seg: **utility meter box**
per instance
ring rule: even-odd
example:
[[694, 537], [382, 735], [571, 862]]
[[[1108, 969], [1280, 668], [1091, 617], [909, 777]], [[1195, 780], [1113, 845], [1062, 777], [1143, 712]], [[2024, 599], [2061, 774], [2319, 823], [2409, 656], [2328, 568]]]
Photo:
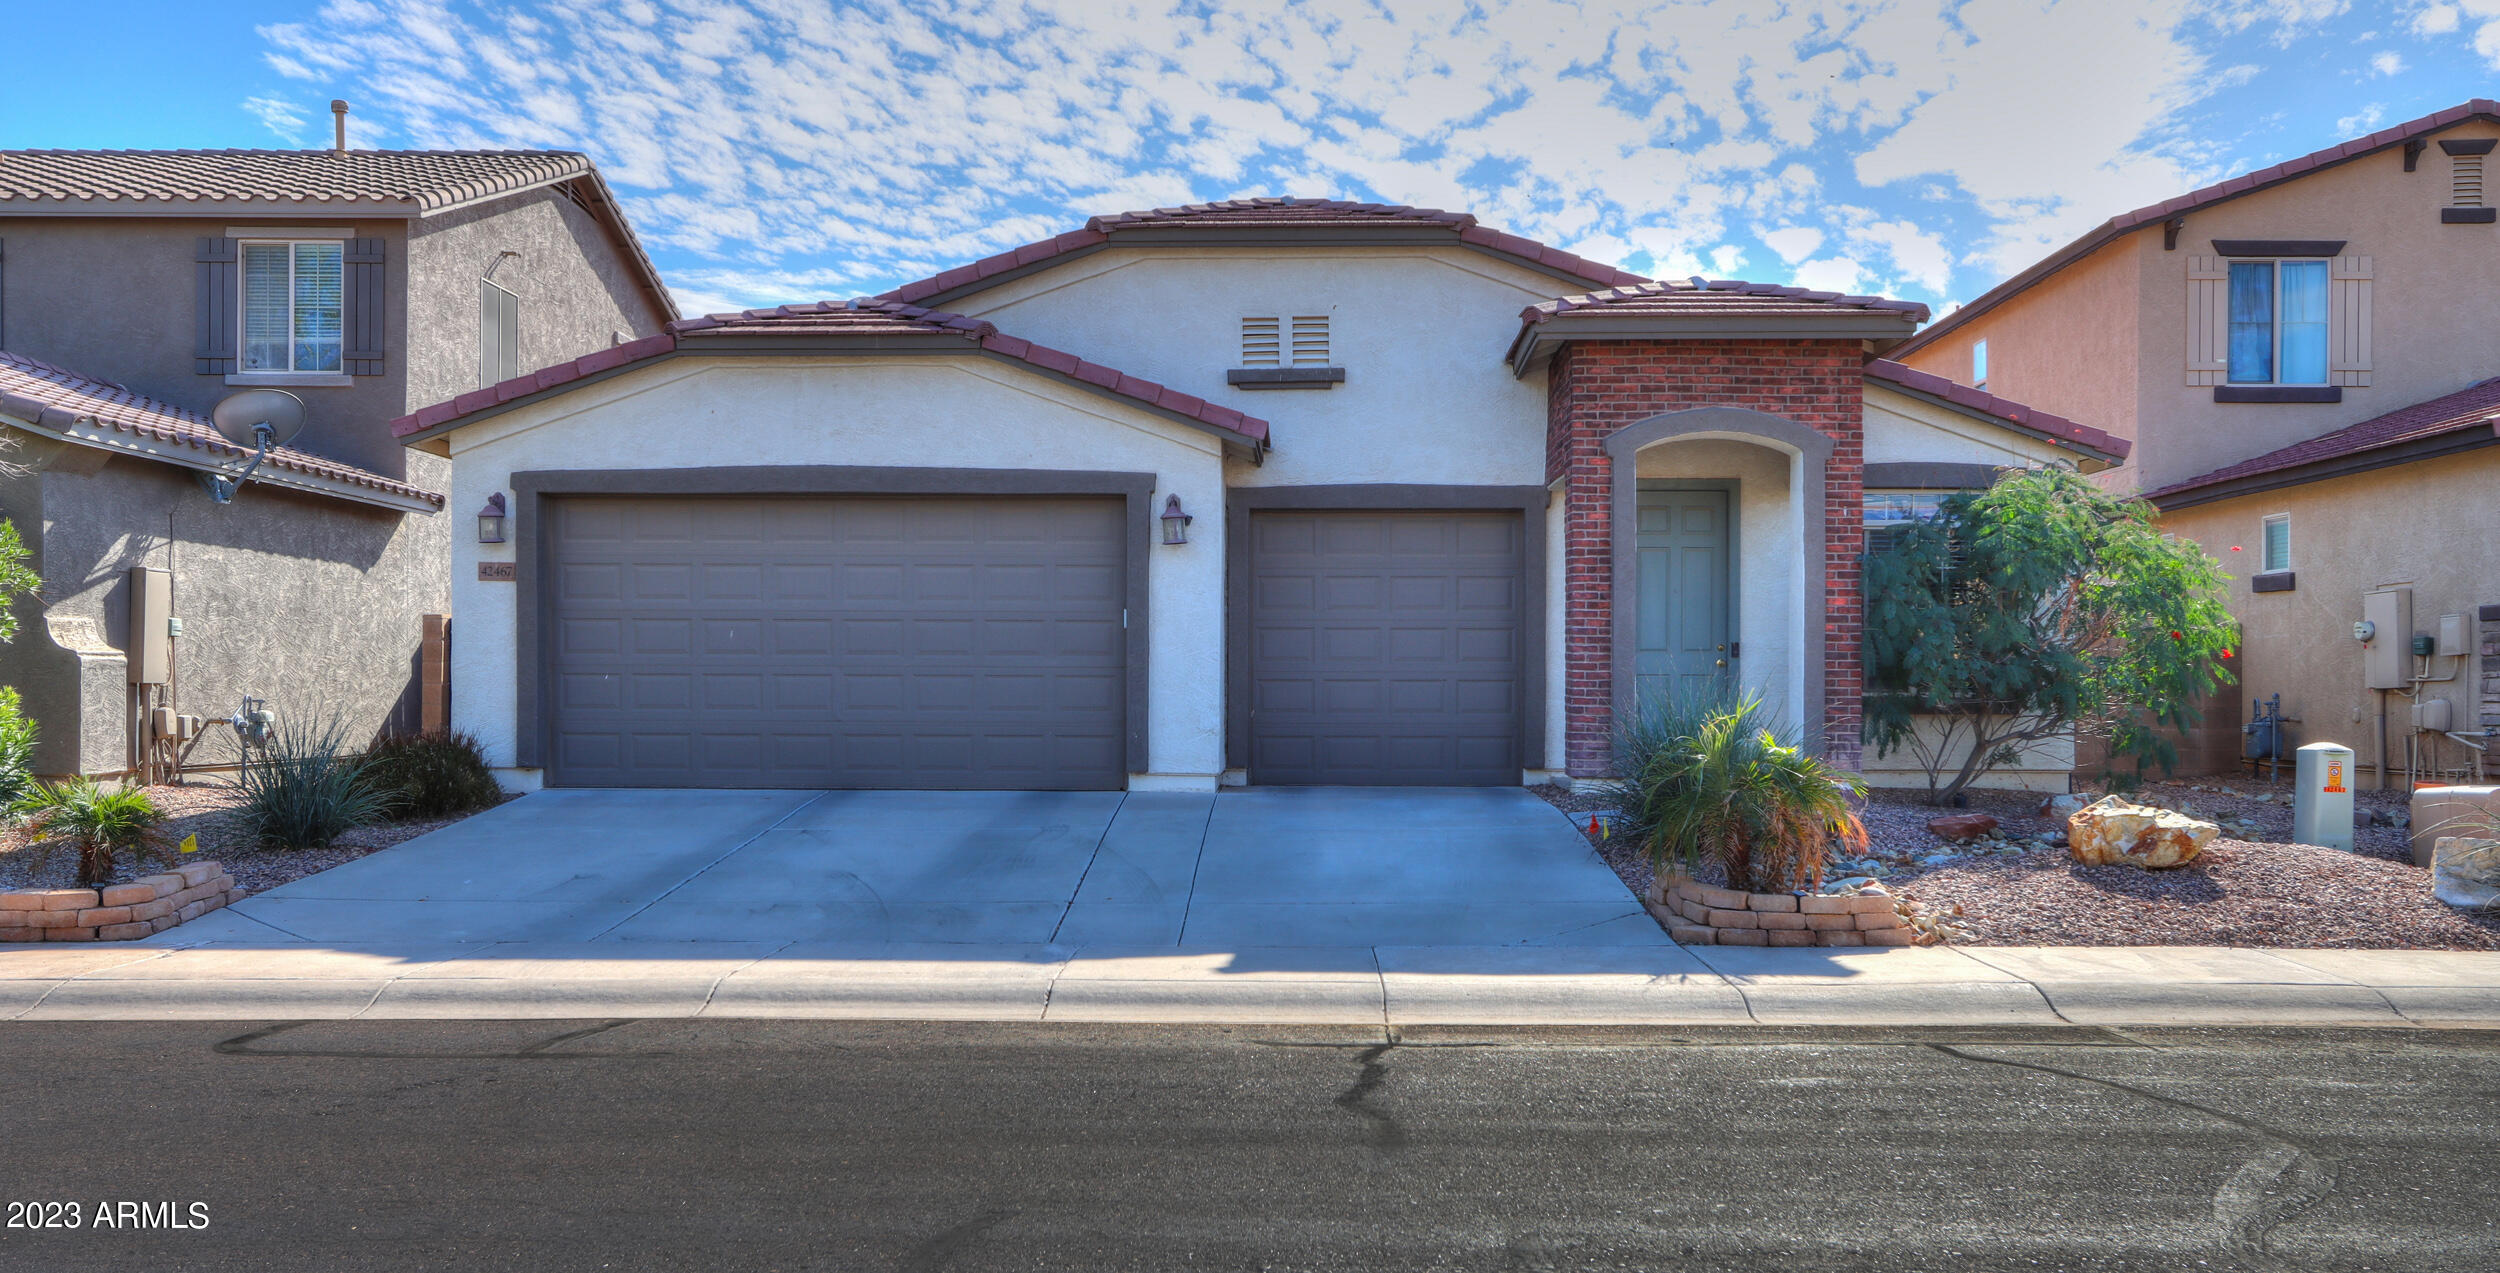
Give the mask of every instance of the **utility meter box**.
[[2363, 618], [2372, 630], [2371, 638], [2363, 643], [2366, 687], [2373, 690], [2406, 689], [2410, 684], [2413, 656], [2412, 589], [2402, 588], [2365, 593]]
[[129, 569], [129, 627], [126, 661], [128, 681], [132, 684], [167, 684], [171, 674], [171, 651], [170, 634], [172, 574], [139, 566]]
[[2350, 851], [2354, 843], [2354, 752], [2338, 744], [2321, 742], [2307, 745], [2297, 749], [2294, 804], [2293, 841]]

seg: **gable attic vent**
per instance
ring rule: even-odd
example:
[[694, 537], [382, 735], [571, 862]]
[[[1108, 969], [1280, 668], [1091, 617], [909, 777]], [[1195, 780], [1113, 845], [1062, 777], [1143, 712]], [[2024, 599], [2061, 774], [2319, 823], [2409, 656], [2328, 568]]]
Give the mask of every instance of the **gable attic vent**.
[[1292, 339], [1291, 360], [1293, 366], [1325, 366], [1330, 364], [1330, 346], [1329, 317], [1325, 315], [1293, 316], [1291, 330]]
[[1276, 367], [1281, 365], [1280, 318], [1272, 317], [1246, 317], [1241, 320], [1241, 365], [1245, 367]]
[[2500, 139], [2481, 139], [2462, 141], [2442, 141], [2440, 145], [2451, 161], [2451, 195], [2449, 205], [2442, 210], [2441, 220], [2446, 223], [2488, 223], [2494, 220], [2495, 210], [2487, 204], [2484, 177], [2487, 156]]

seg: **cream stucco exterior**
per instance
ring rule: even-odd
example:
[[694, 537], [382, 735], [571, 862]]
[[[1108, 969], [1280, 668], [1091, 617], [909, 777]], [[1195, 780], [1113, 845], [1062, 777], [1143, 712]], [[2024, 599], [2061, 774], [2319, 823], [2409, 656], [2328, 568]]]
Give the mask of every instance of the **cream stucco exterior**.
[[[2125, 489], [2156, 489], [2470, 385], [2500, 371], [2500, 333], [2480, 319], [2500, 281], [2500, 224], [2443, 223], [2440, 211], [2451, 202], [2450, 162], [2436, 142], [2500, 139], [2500, 124], [2471, 118], [2435, 134], [2412, 172], [2404, 171], [2403, 147], [2394, 146], [2187, 213], [2174, 248], [2166, 249], [2160, 222], [2134, 229], [1900, 358], [1913, 367], [1970, 383], [1974, 342], [1988, 341], [1989, 391], [2130, 439], [2136, 444], [2129, 463], [2106, 478]], [[2340, 240], [2340, 254], [2370, 259], [2368, 384], [2343, 386], [2340, 402], [2285, 404], [2219, 403], [2211, 386], [2191, 385], [2187, 376], [2190, 260], [2215, 255], [2214, 240]]]
[[[1185, 507], [1221, 509], [1224, 477], [1215, 437], [996, 360], [968, 357], [670, 359], [490, 418], [450, 434], [454, 462], [453, 509], [472, 511], [521, 472], [596, 469], [660, 470], [777, 464], [1153, 473], [1157, 500], [1178, 493]], [[1222, 767], [1223, 518], [1200, 516], [1185, 546], [1134, 545], [1148, 557], [1148, 772], [1131, 776], [1132, 786], [1212, 788]], [[512, 560], [513, 545], [481, 546], [472, 534], [455, 537], [454, 721], [480, 738], [514, 787], [536, 786], [537, 773], [510, 771], [516, 752], [516, 588], [536, 586], [525, 568], [517, 583], [478, 581], [479, 560]]]
[[[2436, 635], [2441, 614], [2465, 614], [2470, 627], [2481, 605], [2500, 605], [2500, 565], [2492, 555], [2487, 511], [2500, 484], [2500, 446], [2484, 449], [2181, 508], [2165, 514], [2164, 526], [2200, 544], [2234, 573], [2227, 600], [2242, 626], [2241, 699], [2252, 704], [2280, 693], [2295, 745], [2330, 740], [2353, 748], [2364, 766], [2373, 760], [2379, 695], [2366, 687], [2360, 644], [2352, 635], [2365, 592], [2410, 587], [2415, 634]], [[2431, 674], [2448, 678], [2423, 685], [2422, 697], [2448, 699], [2458, 730], [2481, 730], [2479, 658], [2429, 660]], [[2256, 574], [2265, 517], [2288, 513], [2294, 588], [2285, 592], [2253, 593], [2247, 576]], [[2411, 713], [2406, 698], [2391, 694], [2388, 732], [2391, 764], [2401, 767]], [[2450, 768], [2471, 762], [2465, 747], [2443, 738], [2436, 746]], [[2483, 624], [2481, 641], [2495, 640], [2495, 625]]]

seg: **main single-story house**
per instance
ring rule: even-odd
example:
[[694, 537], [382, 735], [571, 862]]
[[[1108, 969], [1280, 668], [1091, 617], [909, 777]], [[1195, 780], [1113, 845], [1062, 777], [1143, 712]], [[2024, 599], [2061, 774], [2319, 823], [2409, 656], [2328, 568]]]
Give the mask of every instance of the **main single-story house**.
[[1469, 215], [1391, 205], [1269, 198], [1126, 213], [869, 298], [709, 317], [423, 409], [393, 425], [404, 442], [454, 459], [453, 509], [502, 506], [509, 523], [459, 537], [454, 566], [453, 720], [482, 738], [512, 785], [1212, 789], [1221, 784], [1514, 784], [1609, 773], [1616, 716], [1644, 690], [1723, 677], [1763, 691], [1826, 755], [1853, 766], [1860, 758], [1859, 558], [1866, 530], [2014, 465], [2120, 463], [2126, 446], [2105, 434], [1879, 358], [1927, 317], [1916, 303], [1741, 282], [1648, 279], [1481, 226]]

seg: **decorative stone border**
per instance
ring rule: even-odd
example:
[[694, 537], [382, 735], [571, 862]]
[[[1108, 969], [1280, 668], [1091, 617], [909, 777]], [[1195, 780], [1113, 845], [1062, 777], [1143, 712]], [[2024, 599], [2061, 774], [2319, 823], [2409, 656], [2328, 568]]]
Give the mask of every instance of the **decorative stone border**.
[[30, 890], [0, 893], [0, 943], [50, 941], [116, 941], [143, 938], [171, 928], [246, 896], [214, 860], [190, 864], [130, 883], [93, 888]]
[[1898, 897], [1886, 894], [1833, 895], [1747, 893], [1684, 882], [1668, 887], [1662, 900], [1644, 898], [1644, 904], [1679, 944], [1798, 947], [1907, 946], [1918, 944], [1918, 934], [1897, 911]]

